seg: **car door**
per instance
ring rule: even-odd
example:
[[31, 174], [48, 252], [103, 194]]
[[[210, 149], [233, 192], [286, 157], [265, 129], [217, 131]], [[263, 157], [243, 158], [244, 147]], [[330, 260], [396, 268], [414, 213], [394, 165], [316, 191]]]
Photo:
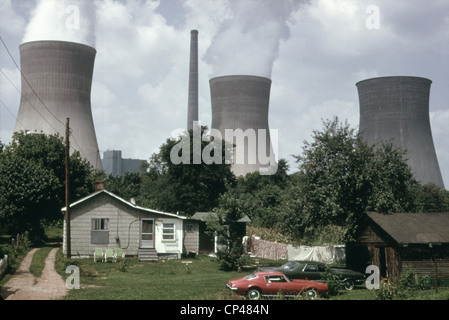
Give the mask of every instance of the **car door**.
[[289, 294], [291, 291], [292, 282], [286, 279], [284, 276], [280, 275], [268, 275], [270, 276], [265, 276], [266, 287], [263, 293], [267, 295], [277, 295], [278, 293], [283, 294]]
[[322, 276], [319, 270], [318, 264], [314, 263], [308, 263], [304, 266], [303, 271], [303, 277], [304, 279], [313, 280], [320, 280]]

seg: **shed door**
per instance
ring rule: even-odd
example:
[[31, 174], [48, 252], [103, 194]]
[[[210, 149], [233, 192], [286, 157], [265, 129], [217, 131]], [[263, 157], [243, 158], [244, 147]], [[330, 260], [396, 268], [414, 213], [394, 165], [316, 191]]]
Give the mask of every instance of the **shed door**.
[[141, 248], [154, 248], [154, 220], [152, 219], [142, 219], [141, 222]]

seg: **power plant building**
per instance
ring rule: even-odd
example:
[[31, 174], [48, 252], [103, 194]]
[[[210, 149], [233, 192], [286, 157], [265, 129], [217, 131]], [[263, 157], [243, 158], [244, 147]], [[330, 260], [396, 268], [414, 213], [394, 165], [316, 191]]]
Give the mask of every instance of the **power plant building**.
[[429, 113], [429, 105], [430, 89], [432, 81], [428, 79], [417, 77], [394, 76], [375, 78], [362, 81], [356, 84], [358, 90], [360, 106], [360, 122], [359, 129], [362, 136], [368, 143], [373, 144], [380, 142], [390, 142], [406, 150], [409, 164], [417, 180], [424, 184], [432, 183], [444, 189], [444, 185], [434, 145], [431, 129]]
[[66, 130], [66, 119], [69, 118], [71, 135], [70, 140], [70, 147], [80, 152], [81, 157], [86, 158], [95, 169], [102, 169], [102, 165], [93, 120], [91, 106], [91, 89], [96, 52], [94, 48], [82, 44], [60, 41], [35, 41], [22, 44], [20, 48], [22, 79], [22, 93], [20, 105], [14, 132], [23, 131], [42, 132], [46, 134], [57, 134], [64, 138]]
[[[243, 176], [249, 173], [258, 171], [262, 174], [273, 174], [277, 169], [277, 165], [271, 142], [268, 118], [271, 84], [271, 80], [263, 77], [244, 75], [228, 75], [214, 78], [210, 80], [212, 115], [212, 123], [211, 128], [218, 130], [226, 141], [235, 145], [232, 166], [232, 170], [236, 176]], [[228, 134], [232, 134], [231, 139]]]
[[144, 160], [134, 159], [126, 159], [122, 158], [122, 151], [118, 150], [110, 150], [103, 152], [103, 157], [102, 162], [104, 170], [107, 175], [119, 176], [123, 175], [128, 172], [132, 173], [136, 173], [140, 172], [142, 163], [144, 162]]

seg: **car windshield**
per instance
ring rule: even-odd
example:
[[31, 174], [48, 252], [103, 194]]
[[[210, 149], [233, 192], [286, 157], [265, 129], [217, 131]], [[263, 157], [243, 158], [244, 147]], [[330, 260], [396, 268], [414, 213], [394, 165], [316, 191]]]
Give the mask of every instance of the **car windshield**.
[[251, 275], [244, 276], [243, 279], [249, 280], [257, 278], [257, 275], [255, 274], [249, 274]]
[[282, 269], [287, 270], [291, 270], [295, 268], [299, 265], [299, 263], [294, 261], [290, 261], [292, 262], [288, 262], [282, 266]]

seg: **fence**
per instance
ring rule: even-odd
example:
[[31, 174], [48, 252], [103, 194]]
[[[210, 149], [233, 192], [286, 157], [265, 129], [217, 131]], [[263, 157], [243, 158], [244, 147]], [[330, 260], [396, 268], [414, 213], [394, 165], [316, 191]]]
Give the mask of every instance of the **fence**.
[[3, 259], [0, 260], [0, 276], [4, 274], [2, 273], [5, 273], [8, 266], [8, 255], [4, 255]]

